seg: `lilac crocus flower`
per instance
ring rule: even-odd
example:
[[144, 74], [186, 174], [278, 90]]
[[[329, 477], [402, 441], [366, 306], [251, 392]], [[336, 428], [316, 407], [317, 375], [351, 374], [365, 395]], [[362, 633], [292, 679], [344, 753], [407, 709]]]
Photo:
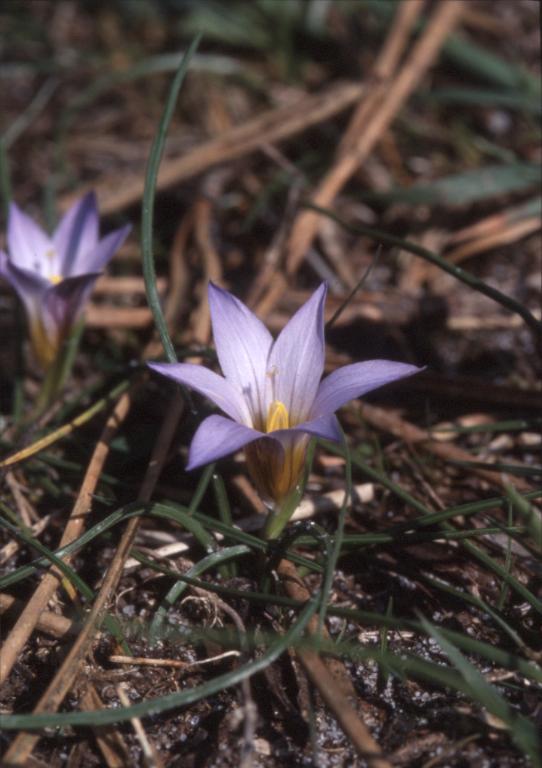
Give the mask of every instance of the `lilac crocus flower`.
[[344, 366], [320, 381], [324, 370], [324, 307], [327, 289], [324, 283], [293, 316], [275, 340], [260, 320], [237, 298], [211, 283], [209, 287], [209, 300], [215, 347], [224, 378], [200, 365], [152, 363], [154, 370], [194, 389], [214, 402], [226, 415], [211, 415], [200, 424], [190, 446], [188, 469], [197, 468], [244, 447], [249, 471], [262, 497], [279, 505], [295, 487], [303, 469], [307, 445], [312, 435], [339, 442], [342, 435], [334, 412], [350, 400], [381, 386], [420, 371], [415, 366], [383, 360], [375, 360]]
[[28, 319], [31, 343], [37, 360], [46, 369], [53, 363], [61, 346], [81, 314], [95, 281], [104, 267], [129, 234], [130, 226], [122, 227], [99, 240], [99, 219], [95, 194], [90, 192], [72, 206], [63, 217], [51, 237], [14, 203], [10, 204], [7, 232], [7, 254], [0, 250], [0, 275], [10, 283], [23, 302]]

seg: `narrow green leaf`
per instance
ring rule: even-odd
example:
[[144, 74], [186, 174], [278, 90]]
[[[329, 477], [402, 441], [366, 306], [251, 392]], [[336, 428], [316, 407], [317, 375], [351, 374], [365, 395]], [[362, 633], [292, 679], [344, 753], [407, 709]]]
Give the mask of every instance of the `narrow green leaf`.
[[319, 595], [305, 605], [298, 618], [285, 635], [280, 637], [258, 658], [227, 673], [217, 676], [203, 685], [164, 696], [150, 699], [128, 707], [119, 707], [88, 711], [61, 713], [46, 713], [23, 715], [0, 716], [0, 727], [7, 730], [20, 729], [37, 729], [49, 727], [63, 727], [67, 725], [84, 726], [98, 726], [127, 721], [135, 717], [154, 716], [169, 710], [194, 703], [235, 685], [268, 667], [289, 647], [293, 645], [301, 636], [309, 621], [319, 606]]
[[164, 150], [167, 132], [175, 107], [178, 94], [187, 73], [191, 59], [199, 44], [201, 36], [198, 35], [192, 42], [182, 59], [180, 65], [174, 78], [151, 150], [148, 163], [142, 205], [142, 215], [141, 246], [143, 258], [143, 270], [147, 299], [153, 315], [167, 358], [170, 363], [176, 363], [177, 359], [160, 303], [156, 282], [156, 274], [153, 253], [153, 230], [154, 204], [156, 184], [161, 158]]

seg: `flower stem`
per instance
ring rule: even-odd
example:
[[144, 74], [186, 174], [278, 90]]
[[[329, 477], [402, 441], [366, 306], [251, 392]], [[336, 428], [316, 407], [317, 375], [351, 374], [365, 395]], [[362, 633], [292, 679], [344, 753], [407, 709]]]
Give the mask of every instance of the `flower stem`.
[[82, 333], [84, 325], [84, 320], [82, 319], [75, 324], [70, 333], [60, 347], [56, 358], [47, 371], [41, 390], [34, 408], [31, 413], [30, 418], [34, 419], [51, 406], [62, 390], [67, 379], [71, 372]]
[[265, 525], [261, 536], [266, 540], [270, 540], [277, 539], [281, 534], [284, 528], [296, 510], [302, 498], [312, 465], [316, 443], [315, 439], [311, 439], [307, 449], [305, 460], [305, 468], [302, 477], [296, 487], [283, 499], [279, 502], [275, 502], [271, 508]]
[[275, 505], [271, 510], [269, 514], [262, 534], [264, 539], [269, 540], [277, 539], [292, 516], [296, 509], [299, 503], [301, 495], [297, 487], [280, 503]]

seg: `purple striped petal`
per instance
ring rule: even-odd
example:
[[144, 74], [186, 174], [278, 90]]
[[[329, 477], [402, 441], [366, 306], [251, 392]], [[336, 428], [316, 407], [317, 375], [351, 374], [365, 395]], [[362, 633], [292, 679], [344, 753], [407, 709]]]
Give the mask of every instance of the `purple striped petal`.
[[66, 277], [79, 273], [99, 271], [91, 265], [85, 265], [85, 257], [95, 249], [98, 243], [99, 227], [99, 220], [95, 192], [90, 192], [71, 206], [71, 207], [63, 217], [53, 235], [53, 242], [60, 259], [60, 274]]
[[78, 318], [82, 311], [96, 280], [100, 276], [97, 274], [88, 274], [79, 276], [66, 278], [59, 283], [48, 287], [43, 296], [42, 314], [45, 327], [51, 332], [56, 331], [60, 338], [67, 333]]
[[80, 253], [78, 258], [72, 267], [71, 274], [82, 274], [90, 272], [101, 272], [116, 252], [124, 242], [131, 230], [131, 225], [127, 225], [110, 233], [102, 239], [100, 241], [91, 252]]
[[311, 412], [312, 419], [316, 419], [334, 412], [347, 402], [377, 388], [394, 381], [414, 374], [424, 370], [412, 365], [384, 360], [373, 360], [345, 366], [333, 372], [321, 382]]
[[19, 268], [10, 262], [9, 258], [4, 252], [0, 251], [0, 274], [12, 287], [16, 292], [23, 303], [28, 314], [33, 318], [40, 310], [42, 303], [43, 296], [50, 284], [49, 281], [43, 278], [39, 275], [25, 269]]
[[203, 366], [183, 363], [176, 364], [158, 363], [149, 363], [149, 367], [159, 373], [190, 387], [211, 400], [222, 410], [234, 420], [248, 425], [252, 422], [244, 399], [241, 393], [232, 383]]
[[47, 262], [47, 254], [53, 254], [54, 250], [53, 242], [41, 228], [28, 216], [20, 210], [16, 204], [10, 202], [7, 232], [7, 243], [11, 262], [18, 267], [41, 274], [47, 278], [50, 273], [50, 266]]
[[341, 442], [342, 438], [342, 433], [338, 422], [334, 414], [328, 414], [319, 418], [305, 422], [289, 429], [272, 431], [269, 435], [281, 440], [286, 437], [290, 437], [296, 433], [303, 433], [337, 442]]
[[217, 460], [240, 449], [244, 446], [264, 436], [260, 432], [221, 416], [213, 415], [204, 420], [197, 430], [190, 445], [189, 458], [187, 469], [191, 470]]
[[323, 313], [327, 290], [327, 286], [324, 282], [312, 296], [295, 314], [281, 332], [271, 349], [268, 364], [268, 402], [279, 400], [285, 405], [294, 423], [304, 422], [308, 419], [323, 371], [325, 350]]
[[208, 293], [214, 340], [217, 354], [224, 376], [242, 392], [248, 404], [254, 424], [260, 425], [260, 421], [266, 419], [265, 400], [265, 387], [268, 355], [272, 344], [272, 337], [264, 325], [246, 306], [231, 294], [209, 282]]

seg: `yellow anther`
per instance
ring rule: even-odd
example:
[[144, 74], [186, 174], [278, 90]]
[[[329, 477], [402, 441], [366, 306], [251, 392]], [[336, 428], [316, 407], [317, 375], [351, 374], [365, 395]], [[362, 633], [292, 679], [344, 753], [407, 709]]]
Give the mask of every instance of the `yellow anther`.
[[51, 275], [49, 279], [50, 283], [51, 283], [54, 285], [58, 284], [59, 283], [63, 280], [62, 276], [58, 275]]
[[274, 400], [269, 407], [266, 424], [266, 432], [268, 433], [280, 429], [287, 429], [289, 426], [289, 414], [285, 405], [280, 401]]

